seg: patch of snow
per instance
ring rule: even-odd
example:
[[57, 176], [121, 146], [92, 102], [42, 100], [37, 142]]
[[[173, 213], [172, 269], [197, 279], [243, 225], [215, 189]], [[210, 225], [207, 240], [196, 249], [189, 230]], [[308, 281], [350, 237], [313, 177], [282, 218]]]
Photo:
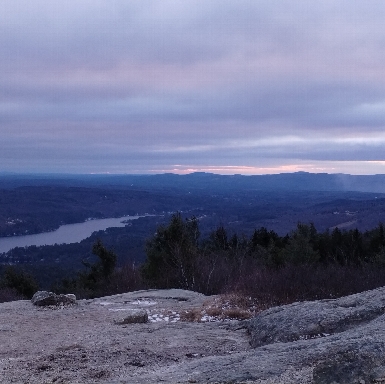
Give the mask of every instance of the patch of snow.
[[147, 306], [156, 305], [157, 303], [158, 302], [147, 300], [136, 300], [136, 301], [129, 303], [131, 304], [138, 305], [142, 305]]
[[202, 315], [201, 322], [209, 322], [218, 321], [218, 319], [216, 317], [207, 315], [204, 315], [203, 317]]
[[172, 316], [169, 310], [166, 314], [160, 313], [153, 313], [148, 315], [148, 318], [150, 322], [162, 322], [160, 321], [174, 323], [180, 321], [180, 315], [175, 312], [174, 313]]

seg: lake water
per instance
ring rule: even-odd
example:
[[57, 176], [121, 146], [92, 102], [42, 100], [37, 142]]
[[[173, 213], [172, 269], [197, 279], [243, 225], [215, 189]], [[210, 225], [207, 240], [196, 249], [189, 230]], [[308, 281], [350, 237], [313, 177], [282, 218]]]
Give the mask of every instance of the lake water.
[[85, 221], [87, 222], [64, 225], [54, 231], [22, 236], [4, 237], [0, 237], [0, 253], [7, 252], [13, 248], [18, 247], [25, 247], [34, 245], [38, 246], [47, 245], [77, 243], [90, 236], [93, 232], [106, 229], [112, 227], [123, 227], [127, 224], [122, 221], [138, 219], [141, 216], [126, 216], [118, 218], [98, 219]]

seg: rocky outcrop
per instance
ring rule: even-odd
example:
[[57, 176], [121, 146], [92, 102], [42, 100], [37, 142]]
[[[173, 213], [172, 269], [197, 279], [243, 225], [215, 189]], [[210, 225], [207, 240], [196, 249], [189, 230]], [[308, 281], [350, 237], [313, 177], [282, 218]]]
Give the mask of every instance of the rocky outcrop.
[[146, 311], [147, 310], [139, 309], [131, 309], [133, 310], [126, 311], [125, 316], [117, 319], [115, 319], [115, 323], [121, 325], [127, 324], [142, 323], [147, 323], [148, 321], [148, 315]]
[[[143, 384], [164, 382], [173, 383], [324, 384], [354, 384], [385, 383], [385, 287], [338, 299], [299, 303], [268, 309], [251, 320], [204, 323], [183, 322], [174, 314], [182, 314], [189, 310], [201, 308], [214, 298], [192, 292], [177, 290], [154, 290], [134, 292], [89, 300], [79, 300], [76, 305], [51, 307], [53, 303], [60, 303], [61, 299], [48, 292], [38, 292], [33, 300], [51, 306], [46, 308], [32, 305], [27, 301], [0, 304], [0, 343], [3, 347], [0, 368], [5, 382], [27, 382], [32, 383], [49, 382], [120, 383]], [[146, 313], [148, 317], [146, 324], [131, 320], [136, 316]]]
[[385, 382], [385, 289], [381, 288], [333, 300], [326, 300], [298, 303], [269, 309], [248, 322], [248, 328], [251, 338], [251, 345], [255, 348], [279, 342], [294, 342], [300, 340], [309, 340], [302, 344], [305, 350], [312, 349], [313, 351], [307, 353], [307, 360], [313, 355], [312, 361], [315, 365], [313, 376], [313, 382], [319, 384], [337, 383], [342, 384], [354, 383]]
[[[188, 377], [190, 382], [203, 383], [211, 382], [216, 383], [232, 382], [237, 383], [265, 383], [350, 384], [385, 383], [385, 287], [335, 300], [324, 300], [291, 304], [266, 310], [254, 318], [243, 323], [249, 334], [253, 350], [228, 356], [209, 357], [167, 368], [157, 373], [157, 377], [169, 382], [183, 382], [183, 377]], [[232, 324], [230, 328], [238, 325]]]
[[46, 291], [39, 291], [34, 294], [34, 295], [31, 300], [32, 303], [37, 306], [48, 306], [67, 305], [76, 303], [76, 296], [73, 294], [62, 294], [56, 295], [55, 293]]
[[301, 302], [279, 307], [272, 308], [263, 312], [253, 319], [249, 321], [248, 326], [251, 337], [251, 344], [253, 348], [277, 342], [284, 342], [323, 337], [333, 334], [346, 331], [367, 323], [383, 314], [385, 309], [385, 295], [383, 290], [374, 290], [332, 300], [324, 300], [309, 302]]

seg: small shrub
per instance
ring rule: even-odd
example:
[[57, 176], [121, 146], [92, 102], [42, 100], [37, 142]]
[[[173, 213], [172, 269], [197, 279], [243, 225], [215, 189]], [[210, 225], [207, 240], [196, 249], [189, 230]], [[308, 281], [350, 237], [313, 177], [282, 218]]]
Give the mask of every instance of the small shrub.
[[256, 304], [252, 297], [244, 294], [242, 294], [239, 292], [235, 292], [235, 293], [220, 295], [220, 300], [223, 304], [224, 305], [228, 307], [235, 307], [246, 310], [254, 309], [254, 308]]
[[217, 307], [210, 307], [206, 309], [205, 312], [208, 316], [214, 317], [218, 317], [222, 315], [223, 310], [221, 308]]
[[33, 276], [21, 269], [11, 266], [7, 266], [4, 273], [1, 283], [2, 287], [10, 289], [15, 291], [21, 297], [30, 299], [33, 295], [39, 288], [37, 283]]
[[252, 317], [253, 315], [250, 311], [239, 309], [241, 308], [231, 308], [229, 309], [225, 309], [223, 312], [222, 317], [225, 318], [233, 319], [238, 320], [244, 320]]
[[15, 289], [5, 287], [5, 288], [0, 289], [0, 303], [14, 301], [20, 300], [24, 298], [23, 296], [18, 293]]
[[193, 309], [186, 311], [180, 313], [180, 319], [181, 321], [190, 322], [200, 322], [202, 317], [202, 309], [197, 308], [193, 308]]

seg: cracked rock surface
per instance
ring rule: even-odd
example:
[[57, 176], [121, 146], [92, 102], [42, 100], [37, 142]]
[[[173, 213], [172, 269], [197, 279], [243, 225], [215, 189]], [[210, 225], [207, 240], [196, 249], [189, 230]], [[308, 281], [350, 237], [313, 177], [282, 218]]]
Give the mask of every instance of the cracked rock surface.
[[265, 311], [250, 321], [248, 326], [251, 336], [251, 343], [254, 348], [260, 346], [277, 342], [284, 342], [321, 337], [345, 331], [367, 323], [383, 314], [385, 309], [385, 295], [380, 294], [384, 290], [380, 289], [361, 293], [331, 300], [322, 300], [310, 302], [299, 302], [284, 306], [271, 308]]
[[[224, 383], [305, 384], [364, 384], [385, 382], [385, 287], [374, 290], [338, 299], [299, 303], [268, 309], [250, 320], [200, 323], [180, 322], [179, 314], [192, 308], [198, 308], [211, 298], [197, 293], [178, 290], [155, 290], [134, 292], [91, 300], [80, 300], [77, 304], [54, 309], [34, 306], [27, 300], [0, 304], [0, 382], [9, 383], [177, 383]], [[149, 319], [147, 323], [117, 324], [115, 319], [135, 309], [146, 310]]]
[[[124, 382], [131, 383], [143, 375], [152, 375], [161, 368], [209, 356], [217, 356], [250, 350], [249, 339], [245, 329], [229, 329], [229, 323], [197, 323], [181, 322], [178, 314], [191, 308], [201, 307], [208, 297], [198, 293], [180, 290], [148, 290], [88, 300], [78, 300], [75, 305], [42, 307], [36, 306], [29, 301], [18, 301], [0, 304], [0, 383], [99, 383]], [[148, 313], [153, 322], [126, 324], [117, 320], [133, 313], [144, 312]], [[147, 382], [157, 382], [155, 378]]]

